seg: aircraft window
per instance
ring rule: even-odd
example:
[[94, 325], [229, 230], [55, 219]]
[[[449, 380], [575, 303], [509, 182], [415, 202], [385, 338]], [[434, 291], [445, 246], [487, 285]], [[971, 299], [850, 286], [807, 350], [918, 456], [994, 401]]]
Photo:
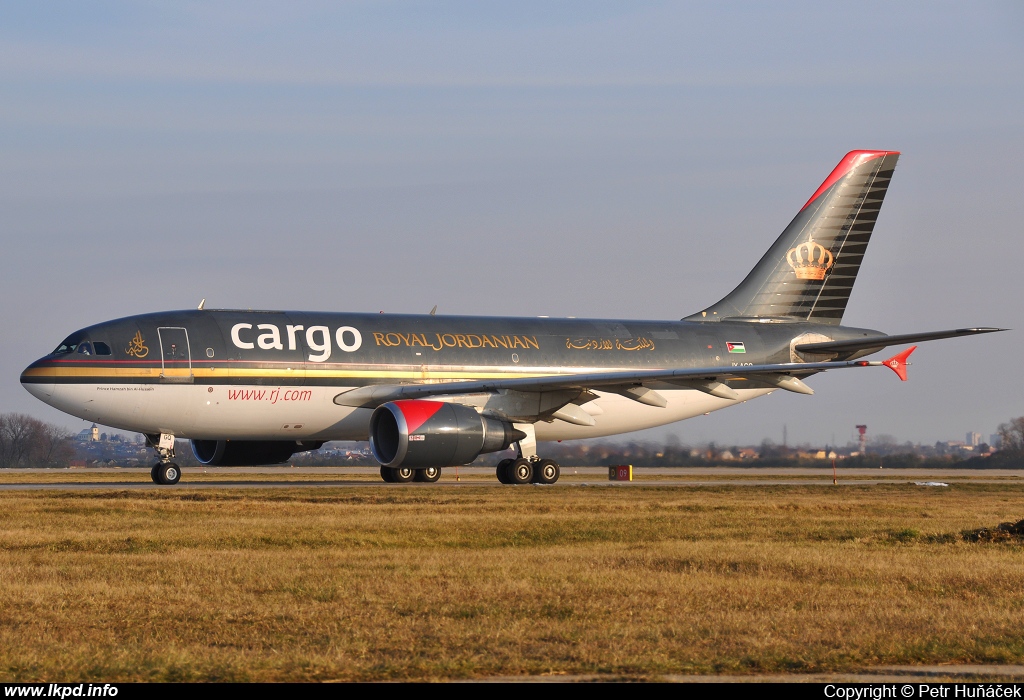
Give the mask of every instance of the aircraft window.
[[90, 355], [92, 354], [92, 349], [90, 343], [84, 342], [78, 345], [77, 351], [79, 354]]
[[70, 337], [66, 339], [54, 350], [52, 354], [67, 354], [75, 352], [81, 339]]
[[208, 358], [213, 358], [215, 353], [214, 352], [213, 348], [207, 348], [206, 350], [206, 354]]
[[94, 350], [96, 355], [111, 355], [111, 350], [108, 344], [104, 342], [99, 341], [95, 341], [93, 344]]

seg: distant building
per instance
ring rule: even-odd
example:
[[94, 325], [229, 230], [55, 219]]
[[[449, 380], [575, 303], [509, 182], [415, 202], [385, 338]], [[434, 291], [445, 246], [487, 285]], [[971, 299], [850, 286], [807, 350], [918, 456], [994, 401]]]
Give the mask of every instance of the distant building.
[[975, 447], [982, 443], [982, 436], [979, 432], [966, 432], [965, 444], [970, 446]]
[[100, 442], [100, 436], [98, 426], [94, 423], [90, 428], [84, 429], [76, 436], [76, 440], [83, 442]]
[[1001, 443], [1002, 439], [1000, 434], [996, 433], [990, 435], [989, 442], [988, 444], [992, 447], [997, 448], [1001, 447]]

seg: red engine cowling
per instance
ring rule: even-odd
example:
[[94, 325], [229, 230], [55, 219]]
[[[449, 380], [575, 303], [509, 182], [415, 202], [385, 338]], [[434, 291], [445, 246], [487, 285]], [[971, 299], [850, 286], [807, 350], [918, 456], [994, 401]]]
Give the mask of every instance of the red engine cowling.
[[510, 423], [481, 415], [471, 407], [458, 404], [423, 400], [401, 400], [380, 405], [370, 418], [370, 444], [374, 456], [383, 466], [420, 468], [462, 465], [473, 461], [478, 455], [507, 449], [512, 442], [525, 438], [526, 434], [513, 428]]

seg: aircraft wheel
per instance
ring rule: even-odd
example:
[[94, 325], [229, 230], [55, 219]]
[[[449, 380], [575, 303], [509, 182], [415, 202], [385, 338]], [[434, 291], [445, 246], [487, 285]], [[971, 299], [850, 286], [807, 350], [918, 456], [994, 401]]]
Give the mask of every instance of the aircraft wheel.
[[556, 483], [560, 475], [560, 467], [556, 461], [548, 459], [543, 459], [534, 465], [534, 472], [533, 479], [534, 483], [549, 485]]
[[507, 472], [509, 479], [509, 483], [519, 485], [530, 483], [533, 477], [534, 469], [534, 465], [528, 460], [520, 458], [507, 467]]
[[168, 462], [159, 464], [156, 468], [158, 483], [165, 485], [173, 485], [178, 483], [181, 475], [180, 468], [174, 463]]
[[412, 481], [415, 475], [415, 470], [408, 467], [385, 467], [381, 466], [381, 472], [382, 478], [389, 483], [406, 483]]
[[500, 483], [505, 484], [510, 484], [512, 483], [508, 474], [508, 467], [516, 460], [510, 459], [504, 459], [499, 462], [496, 468], [496, 476]]
[[419, 482], [425, 482], [432, 483], [438, 481], [441, 475], [441, 467], [429, 467], [425, 469], [415, 470], [415, 474], [412, 480]]
[[159, 480], [158, 470], [160, 466], [158, 463], [151, 468], [151, 478], [154, 483], [159, 484], [161, 483], [160, 478]]

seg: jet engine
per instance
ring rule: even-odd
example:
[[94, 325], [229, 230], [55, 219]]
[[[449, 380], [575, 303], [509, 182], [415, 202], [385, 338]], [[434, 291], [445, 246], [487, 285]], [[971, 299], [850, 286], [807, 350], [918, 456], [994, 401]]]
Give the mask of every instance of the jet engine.
[[282, 463], [298, 452], [318, 449], [324, 443], [320, 441], [260, 441], [238, 440], [191, 440], [191, 447], [198, 461], [204, 465], [221, 466], [246, 466], [265, 465]]
[[424, 400], [401, 400], [380, 405], [370, 418], [370, 444], [374, 457], [385, 467], [405, 467], [410, 468], [443, 467], [467, 464], [481, 454], [505, 450], [512, 443], [525, 438], [527, 434], [513, 428], [511, 424], [498, 419], [481, 415], [471, 407], [458, 404]]

